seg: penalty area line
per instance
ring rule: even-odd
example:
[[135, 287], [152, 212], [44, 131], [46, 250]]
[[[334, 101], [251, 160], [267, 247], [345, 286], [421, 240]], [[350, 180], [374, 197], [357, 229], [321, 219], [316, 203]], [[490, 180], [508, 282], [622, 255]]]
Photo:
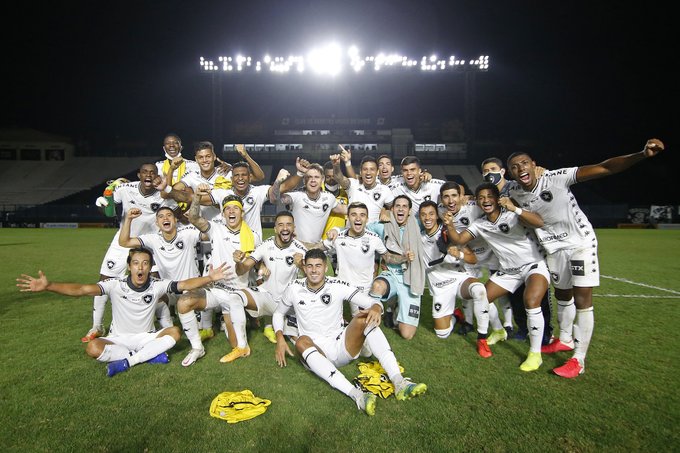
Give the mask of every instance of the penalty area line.
[[646, 284], [637, 282], [623, 278], [616, 277], [604, 275], [601, 275], [601, 277], [617, 281], [635, 285], [647, 288], [654, 289], [670, 293], [675, 295], [680, 296], [680, 291], [677, 291], [661, 287]]

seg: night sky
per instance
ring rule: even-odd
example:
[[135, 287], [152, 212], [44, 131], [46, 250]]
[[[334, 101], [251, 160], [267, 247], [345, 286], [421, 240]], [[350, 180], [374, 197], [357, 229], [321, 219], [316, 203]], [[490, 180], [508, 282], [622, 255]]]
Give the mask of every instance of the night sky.
[[[211, 138], [211, 81], [198, 71], [198, 58], [240, 51], [250, 54], [304, 52], [317, 43], [335, 40], [346, 46], [355, 43], [363, 50], [397, 50], [416, 57], [434, 52], [471, 57], [487, 53], [491, 58], [491, 71], [477, 76], [477, 138], [537, 145], [548, 159], [551, 149], [573, 148], [574, 153], [558, 153], [565, 165], [592, 163], [612, 155], [639, 150], [648, 137], [657, 136], [672, 146], [677, 134], [671, 122], [677, 100], [677, 73], [669, 68], [676, 53], [677, 42], [670, 12], [655, 2], [506, 2], [472, 1], [427, 2], [387, 1], [293, 1], [211, 2], [148, 1], [136, 2], [15, 2], [3, 12], [2, 41], [4, 48], [0, 127], [27, 127], [98, 143], [111, 143], [116, 140], [144, 140], [160, 144], [165, 131], [176, 131], [188, 141]], [[423, 74], [400, 77], [342, 77], [332, 80], [290, 74], [284, 77], [234, 78], [224, 85], [225, 121], [271, 120], [285, 116], [320, 116], [387, 117], [395, 127], [419, 119], [462, 118], [462, 76]], [[678, 159], [668, 154], [662, 168], [670, 168]]]

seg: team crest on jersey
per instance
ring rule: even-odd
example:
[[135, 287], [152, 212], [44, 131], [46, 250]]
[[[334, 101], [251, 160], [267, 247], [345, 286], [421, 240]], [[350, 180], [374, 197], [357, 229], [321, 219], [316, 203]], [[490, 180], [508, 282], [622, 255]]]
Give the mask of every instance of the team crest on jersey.
[[114, 265], [115, 267], [115, 262], [112, 260], [107, 260], [106, 265], [108, 269], [113, 269]]
[[559, 274], [555, 272], [552, 272], [550, 273], [553, 283], [559, 283], [560, 278]]
[[424, 198], [425, 201], [429, 201], [431, 200], [431, 196], [430, 195], [426, 195]]
[[502, 224], [500, 224], [498, 228], [499, 228], [500, 231], [507, 234], [508, 233], [510, 229], [508, 225], [504, 223]]
[[469, 219], [470, 218], [464, 217], [460, 219], [460, 221], [463, 225], [468, 226], [469, 226], [470, 222]]
[[322, 207], [323, 212], [326, 212], [328, 210], [329, 206], [327, 203], [324, 203]]
[[182, 248], [183, 250], [184, 245], [183, 241], [179, 241], [176, 243], [176, 247], [181, 250]]
[[290, 266], [291, 265], [294, 263], [294, 258], [291, 256], [286, 256], [285, 259], [286, 264]]
[[364, 244], [361, 246], [361, 250], [364, 254], [368, 253], [368, 252], [370, 248], [368, 244]]
[[550, 191], [546, 190], [542, 192], [539, 195], [542, 200], [546, 202], [551, 202], [553, 199], [553, 195]]
[[304, 209], [309, 209], [309, 205], [305, 204], [303, 208]]
[[247, 204], [251, 204], [251, 206], [254, 202], [254, 200], [252, 196], [248, 196], [250, 197], [247, 197], [245, 201], [246, 203]]
[[152, 302], [153, 298], [153, 296], [149, 294], [147, 294], [143, 296], [143, 301], [144, 303], [149, 304]]
[[378, 201], [380, 199], [381, 195], [380, 193], [376, 192], [377, 193], [373, 193], [373, 197], [375, 201]]
[[156, 212], [160, 206], [160, 204], [158, 203], [152, 203], [150, 207], [153, 212]]
[[441, 303], [435, 303], [434, 307], [435, 309], [435, 311], [439, 312], [441, 309], [442, 308]]
[[331, 295], [329, 294], [324, 294], [321, 296], [321, 300], [324, 304], [328, 305], [331, 301]]

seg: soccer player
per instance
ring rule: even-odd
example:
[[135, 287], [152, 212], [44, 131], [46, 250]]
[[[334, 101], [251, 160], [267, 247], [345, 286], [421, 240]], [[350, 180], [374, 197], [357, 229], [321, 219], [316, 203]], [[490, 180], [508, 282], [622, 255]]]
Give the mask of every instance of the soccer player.
[[[522, 371], [536, 371], [542, 363], [541, 350], [544, 322], [541, 312], [540, 303], [549, 285], [549, 275], [546, 263], [536, 243], [528, 236], [526, 227], [538, 228], [544, 225], [540, 215], [515, 206], [509, 198], [500, 196], [497, 186], [491, 183], [483, 183], [474, 191], [477, 201], [484, 214], [483, 218], [475, 220], [468, 228], [459, 234], [453, 229], [448, 230], [452, 241], [459, 245], [464, 245], [479, 236], [484, 238], [499, 259], [500, 269], [491, 276], [486, 284], [488, 299], [492, 301], [501, 296], [515, 291], [523, 282], [526, 286], [524, 299], [530, 337], [530, 350], [526, 360], [519, 366]], [[486, 348], [489, 357], [491, 353], [486, 339], [480, 338], [478, 342], [478, 351], [481, 355]]]
[[[157, 188], [161, 186], [161, 179], [154, 164], [150, 163], [141, 164], [137, 175], [140, 181], [129, 182], [118, 185], [113, 194], [114, 203], [122, 205], [122, 215], [124, 219], [128, 211], [133, 207], [140, 209], [142, 213], [132, 232], [135, 236], [156, 231], [155, 214], [159, 207], [164, 206], [177, 207], [172, 200], [164, 200]], [[114, 236], [102, 262], [100, 269], [100, 281], [116, 277], [123, 277], [126, 272], [126, 261], [128, 254], [128, 249], [119, 246], [120, 229]], [[103, 320], [106, 302], [109, 297], [105, 294], [94, 296], [93, 305], [93, 326], [81, 340], [86, 343], [104, 334]]]
[[378, 169], [376, 160], [371, 156], [366, 156], [361, 160], [360, 175], [360, 180], [353, 178], [349, 178], [344, 175], [340, 166], [340, 154], [330, 155], [331, 162], [333, 163], [333, 173], [341, 188], [346, 189], [349, 199], [349, 203], [360, 202], [368, 207], [368, 222], [378, 221], [380, 215], [381, 209], [389, 209], [394, 199], [392, 192], [387, 186], [378, 183], [376, 176]]
[[[289, 285], [279, 300], [273, 319], [277, 337], [276, 360], [280, 367], [286, 367], [286, 354], [294, 356], [283, 335], [284, 315], [292, 309], [297, 317], [299, 336], [295, 345], [305, 365], [316, 375], [355, 401], [358, 408], [370, 415], [375, 415], [376, 395], [369, 393], [364, 393], [347, 380], [337, 368], [348, 364], [358, 357], [364, 342], [369, 346], [395, 386], [395, 395], [398, 400], [405, 400], [425, 393], [428, 387], [422, 383], [415, 383], [401, 375], [396, 358], [379, 326], [382, 310], [382, 304], [361, 292], [355, 287], [344, 281], [326, 276], [327, 258], [324, 252], [314, 248], [306, 253], [304, 263], [305, 278], [296, 280]], [[343, 327], [343, 301], [354, 302], [366, 310]]]
[[420, 237], [423, 242], [424, 257], [427, 264], [426, 275], [428, 282], [428, 287], [432, 296], [432, 312], [435, 332], [438, 338], [445, 339], [449, 336], [454, 327], [455, 321], [454, 315], [456, 297], [473, 301], [474, 306], [489, 307], [486, 291], [484, 284], [474, 277], [465, 272], [465, 264], [476, 264], [476, 254], [468, 247], [461, 247], [449, 246], [446, 230], [440, 222], [437, 204], [430, 200], [422, 202], [419, 211], [420, 224], [424, 227]]
[[563, 365], [553, 369], [554, 374], [567, 378], [575, 378], [585, 371], [585, 359], [591, 338], [594, 324], [592, 296], [593, 287], [599, 286], [599, 269], [597, 253], [597, 239], [591, 224], [580, 208], [569, 187], [573, 184], [616, 174], [647, 158], [653, 157], [664, 150], [664, 143], [653, 137], [647, 141], [642, 151], [609, 159], [597, 164], [546, 171], [539, 180], [535, 175], [536, 162], [526, 152], [514, 153], [508, 159], [508, 169], [515, 180], [509, 190], [510, 196], [519, 203], [520, 207], [533, 210], [543, 217], [545, 224], [535, 231], [540, 244], [548, 253], [547, 259], [558, 305], [558, 322], [560, 329], [560, 336], [542, 350], [546, 353], [574, 350], [574, 355]]
[[[223, 222], [215, 221], [209, 221], [200, 215], [200, 199], [208, 193], [202, 189], [193, 195], [193, 201], [187, 213], [189, 220], [201, 233], [201, 240], [211, 240], [212, 248], [209, 263], [226, 263], [231, 267], [235, 267], [235, 252], [239, 250], [250, 254], [258, 244], [255, 236], [243, 219], [243, 206], [239, 197], [235, 195], [228, 195], [222, 202], [222, 210]], [[228, 315], [228, 306], [227, 301], [233, 289], [242, 289], [247, 287], [249, 282], [248, 273], [240, 275], [235, 274], [226, 279], [215, 282], [211, 288], [188, 292], [181, 295], [177, 303], [179, 318], [187, 337], [192, 345], [192, 349], [182, 362], [183, 366], [188, 367], [206, 354], [203, 345], [194, 311], [211, 311], [221, 307], [228, 333], [230, 343], [233, 348], [237, 348], [236, 334], [228, 328], [231, 324]], [[241, 356], [249, 355], [249, 350], [241, 350]]]
[[[183, 148], [181, 140], [177, 134], [169, 133], [164, 137], [163, 144], [163, 149], [165, 156], [165, 160], [158, 161], [156, 164], [158, 170], [158, 174], [168, 178], [166, 182], [168, 186], [172, 187], [175, 183], [179, 182], [186, 173], [191, 172], [199, 173], [200, 169], [198, 165], [195, 161], [183, 158], [181, 154]], [[169, 171], [172, 166], [173, 170], [171, 174]]]
[[196, 288], [226, 277], [229, 267], [224, 264], [208, 272], [207, 276], [178, 281], [174, 281], [149, 277], [153, 261], [152, 254], [148, 249], [136, 248], [129, 251], [127, 262], [128, 276], [110, 279], [93, 284], [64, 283], [50, 282], [41, 270], [37, 279], [24, 273], [17, 281], [17, 285], [24, 292], [50, 291], [69, 296], [95, 296], [107, 294], [111, 299], [113, 320], [108, 336], [93, 339], [87, 344], [86, 352], [89, 356], [101, 362], [107, 362], [107, 375], [111, 377], [140, 363], [168, 363], [169, 359], [166, 351], [173, 347], [180, 338], [181, 334], [179, 328], [174, 325], [155, 333], [154, 322], [155, 306], [160, 297], [170, 292], [177, 293]]
[[[348, 205], [349, 201], [348, 195], [345, 189], [341, 187], [336, 180], [332, 162], [328, 161], [323, 165], [324, 173], [324, 190], [334, 195], [339, 205], [340, 204]], [[322, 239], [327, 239], [329, 234], [334, 235], [337, 231], [345, 228], [347, 220], [346, 215], [331, 212], [326, 222], [322, 236]], [[334, 275], [338, 275], [338, 266], [337, 255], [332, 251], [328, 253], [331, 260], [331, 264]]]
[[[138, 218], [142, 213], [140, 209], [134, 208], [129, 210], [120, 230], [119, 246], [129, 248], [144, 248], [149, 250], [154, 254], [156, 267], [160, 278], [172, 280], [182, 280], [196, 277], [200, 275], [196, 260], [196, 247], [200, 240], [200, 233], [194, 226], [182, 226], [178, 228], [177, 219], [173, 210], [168, 207], [160, 207], [156, 213], [156, 221], [159, 231], [155, 233], [148, 233], [135, 237], [129, 236], [133, 219]], [[177, 295], [170, 293], [168, 297], [168, 304], [161, 302], [159, 319], [162, 327], [169, 327], [173, 325], [168, 305], [176, 307]]]
[[387, 249], [394, 253], [406, 256], [408, 261], [401, 264], [387, 263], [386, 268], [373, 282], [370, 292], [370, 296], [386, 301], [397, 295], [397, 314], [398, 330], [401, 336], [406, 339], [412, 339], [416, 332], [419, 323], [421, 299], [425, 283], [425, 264], [423, 256], [423, 246], [420, 236], [420, 229], [415, 218], [410, 215], [412, 204], [411, 200], [405, 195], [398, 195], [394, 200], [390, 213], [390, 223], [373, 222], [368, 224], [367, 228], [380, 236], [385, 243]]
[[[524, 286], [520, 286], [515, 292], [509, 295], [511, 309], [509, 310], [504, 310], [504, 321], [507, 327], [508, 319], [512, 327], [512, 322], [509, 315], [510, 310], [517, 326], [518, 330], [513, 338], [521, 341], [525, 340], [528, 334], [527, 322], [523, 300]], [[508, 196], [509, 186], [505, 177], [506, 171], [501, 160], [495, 157], [491, 157], [484, 160], [481, 165], [481, 169], [482, 175], [485, 181], [495, 184], [498, 188], [501, 196]], [[549, 344], [553, 329], [551, 320], [552, 316], [552, 309], [550, 291], [547, 291], [541, 303], [541, 307], [545, 325], [543, 341], [543, 345]], [[536, 177], [539, 178], [545, 170], [541, 167], [536, 167]]]
[[262, 243], [249, 255], [240, 250], [234, 251], [235, 270], [238, 275], [246, 274], [257, 265], [263, 262], [266, 266], [266, 277], [260, 286], [240, 289], [235, 289], [226, 295], [226, 303], [229, 307], [229, 312], [235, 331], [237, 342], [236, 348], [219, 361], [227, 363], [242, 357], [246, 357], [251, 353], [246, 334], [246, 311], [254, 318], [265, 316], [271, 316], [276, 308], [276, 298], [280, 296], [288, 285], [297, 278], [303, 257], [307, 250], [301, 242], [294, 238], [295, 226], [293, 215], [287, 211], [282, 211], [276, 214], [274, 229], [275, 235]]
[[388, 155], [384, 154], [377, 157], [378, 171], [378, 180], [381, 184], [389, 186], [394, 182], [394, 168], [391, 157]]
[[426, 200], [431, 200], [438, 203], [440, 188], [444, 181], [439, 179], [429, 178], [431, 179], [424, 178], [419, 158], [412, 156], [405, 156], [401, 162], [401, 175], [404, 179], [400, 182], [394, 182], [390, 187], [394, 195], [406, 195], [412, 202], [411, 215], [417, 219], [420, 204]]

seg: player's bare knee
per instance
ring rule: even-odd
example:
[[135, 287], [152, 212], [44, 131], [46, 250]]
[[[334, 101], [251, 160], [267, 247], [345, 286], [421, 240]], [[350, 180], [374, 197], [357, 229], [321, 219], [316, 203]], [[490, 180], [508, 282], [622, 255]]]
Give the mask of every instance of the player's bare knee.
[[94, 339], [87, 344], [85, 353], [90, 357], [95, 359], [101, 355], [104, 349], [106, 343], [97, 339]]
[[164, 329], [159, 333], [158, 337], [165, 336], [171, 336], [176, 342], [180, 340], [181, 338], [181, 332], [178, 326], [173, 326]]
[[299, 353], [303, 352], [307, 349], [314, 346], [313, 342], [309, 336], [304, 335], [297, 338], [295, 346]]

